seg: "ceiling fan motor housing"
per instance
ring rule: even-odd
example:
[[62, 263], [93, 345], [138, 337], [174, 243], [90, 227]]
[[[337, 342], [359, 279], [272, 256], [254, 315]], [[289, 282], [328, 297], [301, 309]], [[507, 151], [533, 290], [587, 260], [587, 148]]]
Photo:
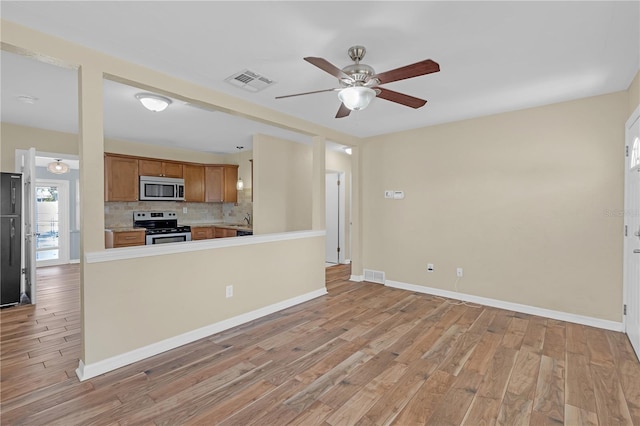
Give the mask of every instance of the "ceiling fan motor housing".
[[[367, 83], [371, 77], [375, 75], [375, 71], [371, 66], [360, 63], [366, 53], [366, 50], [364, 46], [357, 45], [349, 48], [348, 53], [349, 56], [355, 63], [342, 68], [342, 71], [346, 74], [350, 76], [350, 79], [344, 78], [340, 78], [340, 83], [344, 86], [361, 86]], [[366, 84], [369, 86], [372, 84]], [[372, 81], [371, 83], [376, 83]]]
[[[376, 74], [372, 67], [365, 64], [357, 63], [356, 64], [348, 65], [342, 69], [343, 72], [351, 77], [352, 82], [359, 82], [364, 83], [370, 77]], [[344, 80], [349, 80], [345, 79], [341, 79]]]

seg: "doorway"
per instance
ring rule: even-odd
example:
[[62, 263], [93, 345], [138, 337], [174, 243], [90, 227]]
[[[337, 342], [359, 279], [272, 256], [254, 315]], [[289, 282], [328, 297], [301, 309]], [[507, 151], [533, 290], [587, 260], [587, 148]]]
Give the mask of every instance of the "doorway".
[[65, 180], [37, 179], [35, 190], [35, 209], [36, 219], [35, 223], [36, 249], [36, 267], [57, 265], [69, 263], [69, 182]]
[[326, 263], [331, 264], [335, 264], [344, 263], [345, 256], [344, 251], [345, 244], [344, 240], [345, 232], [345, 202], [344, 179], [344, 172], [339, 172], [327, 171], [325, 177], [325, 188], [326, 198], [325, 202], [326, 210]]
[[640, 108], [639, 106], [626, 123], [625, 186], [625, 205], [624, 214], [625, 226], [624, 249], [624, 315], [625, 330], [638, 357], [640, 360]]

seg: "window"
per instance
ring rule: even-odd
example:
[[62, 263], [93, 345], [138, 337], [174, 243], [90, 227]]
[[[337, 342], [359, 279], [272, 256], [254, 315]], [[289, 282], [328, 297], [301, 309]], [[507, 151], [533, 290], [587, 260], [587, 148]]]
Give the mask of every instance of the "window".
[[630, 168], [634, 168], [640, 165], [640, 140], [637, 136], [634, 140], [631, 151]]

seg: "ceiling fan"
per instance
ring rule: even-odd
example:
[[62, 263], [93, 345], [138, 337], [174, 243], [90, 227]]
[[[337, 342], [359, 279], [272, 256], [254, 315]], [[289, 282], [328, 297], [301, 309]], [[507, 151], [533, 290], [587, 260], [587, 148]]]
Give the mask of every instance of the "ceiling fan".
[[361, 110], [367, 107], [372, 99], [376, 97], [417, 109], [425, 105], [428, 101], [380, 87], [380, 85], [392, 82], [415, 77], [440, 71], [439, 64], [430, 59], [377, 74], [371, 66], [360, 63], [366, 52], [365, 46], [353, 46], [348, 49], [348, 55], [355, 63], [340, 69], [323, 58], [315, 57], [305, 57], [304, 60], [332, 75], [338, 79], [340, 87], [276, 97], [278, 99], [332, 91], [337, 91], [341, 104], [335, 118], [340, 118], [348, 116], [352, 110]]

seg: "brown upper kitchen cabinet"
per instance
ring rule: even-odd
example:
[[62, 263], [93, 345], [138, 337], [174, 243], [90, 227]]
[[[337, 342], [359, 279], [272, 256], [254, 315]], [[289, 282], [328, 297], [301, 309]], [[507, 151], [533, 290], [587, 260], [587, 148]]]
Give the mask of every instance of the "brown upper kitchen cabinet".
[[233, 203], [237, 202], [237, 192], [236, 185], [238, 177], [238, 165], [221, 165], [217, 166], [205, 166], [205, 202], [224, 202]]
[[183, 170], [185, 185], [185, 201], [190, 202], [205, 202], [205, 167], [201, 165], [191, 164], [184, 164]]
[[142, 176], [168, 177], [173, 178], [183, 178], [183, 163], [170, 162], [155, 160], [141, 159], [139, 162], [139, 175]]
[[138, 175], [138, 160], [134, 158], [130, 158], [125, 156], [105, 155], [105, 162], [104, 167], [105, 177], [104, 181], [105, 185], [105, 201], [137, 201], [139, 192]]

